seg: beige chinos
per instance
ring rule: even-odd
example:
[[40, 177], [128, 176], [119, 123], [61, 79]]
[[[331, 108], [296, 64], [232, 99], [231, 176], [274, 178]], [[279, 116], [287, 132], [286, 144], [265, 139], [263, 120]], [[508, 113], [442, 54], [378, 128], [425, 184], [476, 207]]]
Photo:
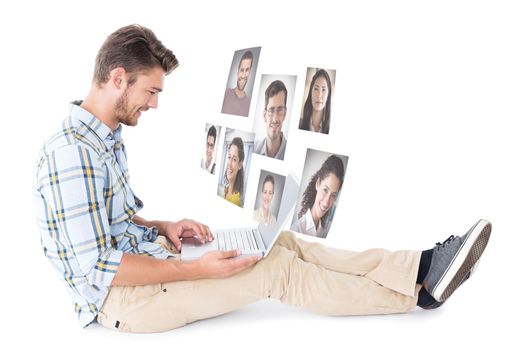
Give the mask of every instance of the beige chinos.
[[[222, 279], [205, 279], [193, 281], [183, 281], [132, 287], [112, 287], [98, 316], [98, 322], [108, 328], [129, 332], [160, 332], [180, 327], [192, 322], [224, 314], [265, 298], [278, 298], [281, 302], [324, 315], [356, 315], [402, 313], [410, 311], [415, 307], [420, 286], [415, 284], [421, 252], [417, 251], [400, 251], [392, 252], [382, 249], [373, 249], [359, 253], [326, 247], [320, 244], [307, 242], [297, 239], [293, 233], [284, 231], [268, 256], [253, 266], [233, 276]], [[174, 252], [174, 247], [162, 237], [157, 242]]]

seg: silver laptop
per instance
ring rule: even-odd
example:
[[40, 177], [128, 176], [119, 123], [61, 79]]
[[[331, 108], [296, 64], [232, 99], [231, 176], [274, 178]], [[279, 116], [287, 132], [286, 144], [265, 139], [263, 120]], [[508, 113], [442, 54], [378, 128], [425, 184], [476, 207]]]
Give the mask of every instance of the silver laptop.
[[258, 226], [228, 229], [214, 230], [214, 240], [203, 244], [198, 240], [194, 238], [184, 238], [182, 242], [181, 261], [196, 260], [206, 253], [210, 251], [221, 250], [232, 250], [237, 249], [241, 251], [241, 257], [252, 256], [259, 256], [266, 257], [277, 239], [285, 224], [292, 214], [294, 205], [298, 197], [299, 187], [298, 182], [294, 175], [290, 174], [286, 179], [283, 194], [276, 224], [271, 227], [260, 224]]

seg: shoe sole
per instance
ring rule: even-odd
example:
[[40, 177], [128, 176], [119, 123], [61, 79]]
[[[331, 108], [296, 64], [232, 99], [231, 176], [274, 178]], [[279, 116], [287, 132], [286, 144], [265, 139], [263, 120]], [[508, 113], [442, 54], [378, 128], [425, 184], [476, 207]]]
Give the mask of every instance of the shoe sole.
[[465, 240], [455, 256], [452, 262], [436, 285], [432, 293], [431, 293], [438, 302], [444, 302], [462, 283], [465, 277], [472, 269], [476, 267], [477, 263], [483, 252], [489, 240], [491, 232], [491, 223], [485, 220], [480, 220], [470, 231], [467, 235]]
[[[478, 260], [471, 270], [469, 270], [462, 280], [458, 286], [458, 287], [471, 277], [477, 268], [479, 264], [480, 260]], [[438, 308], [443, 304], [444, 304], [446, 300], [444, 301], [436, 301], [433, 303], [429, 305], [423, 306], [420, 307], [427, 310]]]

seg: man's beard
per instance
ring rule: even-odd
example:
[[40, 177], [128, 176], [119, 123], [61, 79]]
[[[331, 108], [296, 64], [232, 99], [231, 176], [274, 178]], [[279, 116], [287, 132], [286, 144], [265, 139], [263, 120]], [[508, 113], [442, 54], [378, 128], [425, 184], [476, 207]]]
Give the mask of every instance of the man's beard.
[[243, 86], [242, 84], [242, 88], [240, 84], [241, 84], [241, 80], [239, 78], [237, 81], [237, 89], [241, 91], [244, 91], [245, 88], [247, 83], [247, 79], [245, 80]]
[[117, 101], [114, 108], [114, 113], [119, 122], [125, 125], [131, 126], [136, 125], [136, 120], [133, 119], [135, 113], [129, 109], [128, 100], [128, 89], [127, 87], [123, 94]]

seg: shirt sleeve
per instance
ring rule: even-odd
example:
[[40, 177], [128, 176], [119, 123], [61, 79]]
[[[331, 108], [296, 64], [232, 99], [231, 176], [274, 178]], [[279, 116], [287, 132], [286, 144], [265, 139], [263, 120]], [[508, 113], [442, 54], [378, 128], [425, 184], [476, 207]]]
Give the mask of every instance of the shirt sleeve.
[[[40, 193], [47, 203], [48, 211], [48, 221], [51, 217], [57, 227], [55, 240], [58, 248], [59, 255], [71, 260], [69, 264], [76, 265], [87, 279], [89, 284], [99, 287], [106, 287], [110, 285], [119, 267], [123, 252], [114, 249], [112, 243], [106, 205], [111, 205], [105, 201], [105, 194], [110, 197], [110, 193], [106, 193], [106, 169], [96, 153], [86, 147], [77, 145], [68, 145], [55, 150], [46, 157], [39, 171]], [[72, 268], [73, 273], [78, 269]]]

